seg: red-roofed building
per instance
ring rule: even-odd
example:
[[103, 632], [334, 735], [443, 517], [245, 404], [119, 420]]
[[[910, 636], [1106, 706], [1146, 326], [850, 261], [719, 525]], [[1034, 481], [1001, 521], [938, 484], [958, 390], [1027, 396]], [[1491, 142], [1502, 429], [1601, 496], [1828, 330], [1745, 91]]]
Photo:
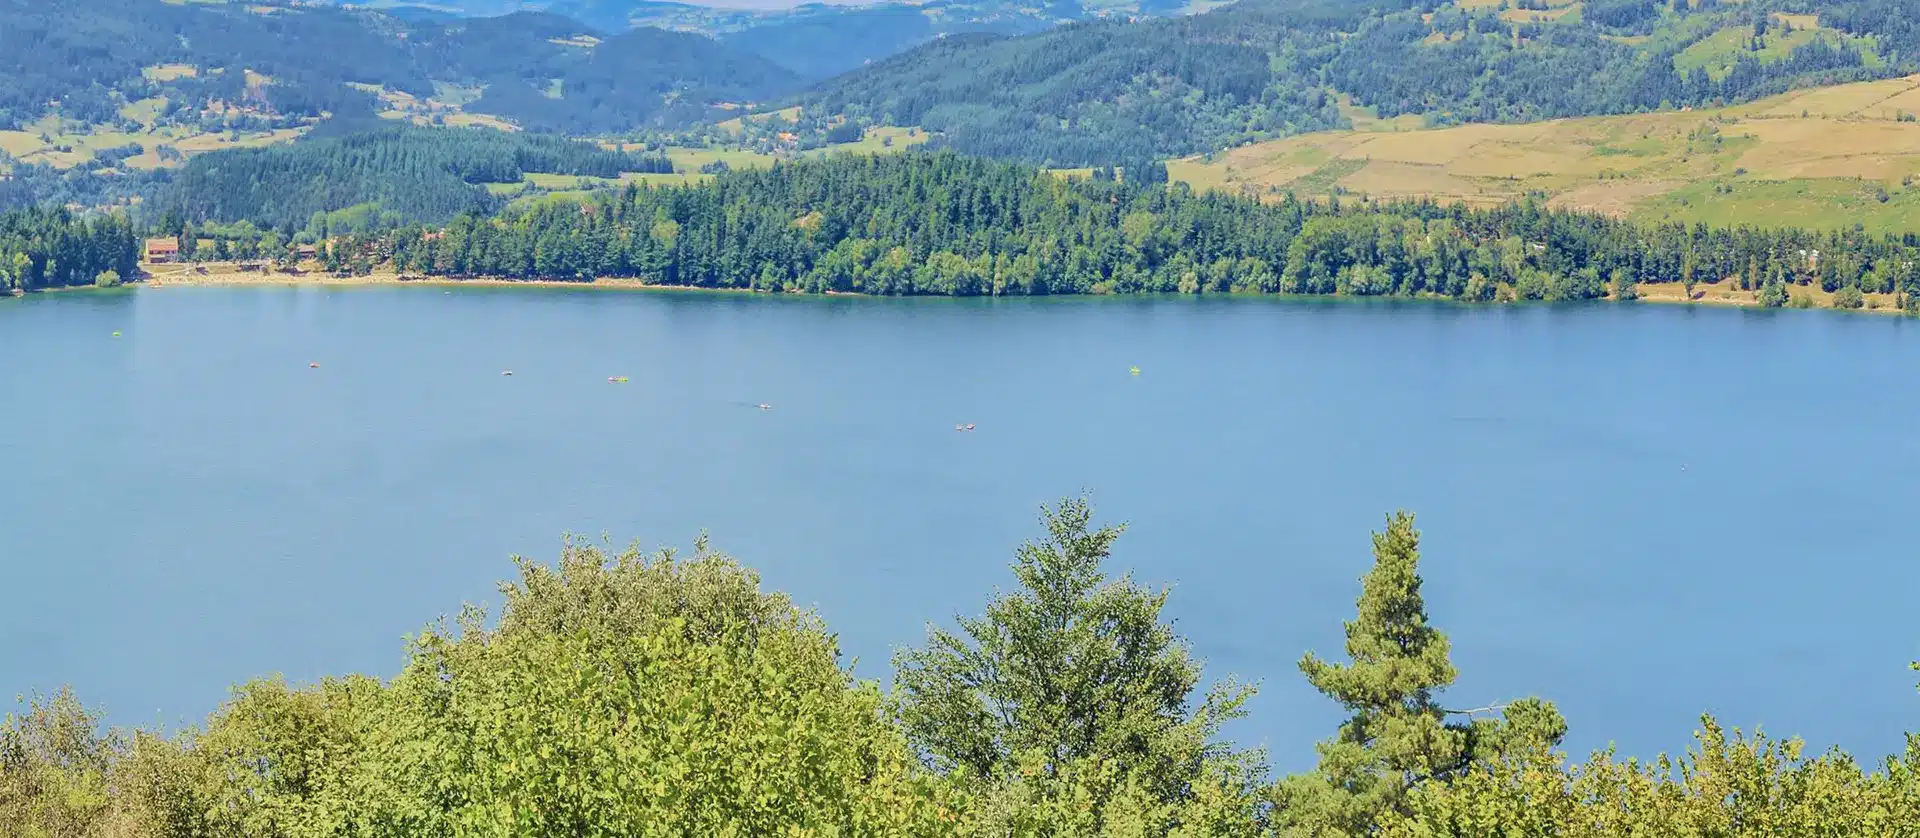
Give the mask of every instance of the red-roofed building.
[[148, 263], [165, 263], [175, 261], [179, 255], [179, 244], [176, 238], [152, 238], [145, 241], [145, 258]]

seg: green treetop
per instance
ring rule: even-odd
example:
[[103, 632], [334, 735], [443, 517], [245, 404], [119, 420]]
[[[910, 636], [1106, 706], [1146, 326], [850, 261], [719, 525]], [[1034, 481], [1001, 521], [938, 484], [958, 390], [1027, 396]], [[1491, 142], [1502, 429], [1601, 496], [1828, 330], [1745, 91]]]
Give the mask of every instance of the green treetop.
[[1475, 763], [1509, 753], [1529, 752], [1560, 740], [1565, 726], [1551, 705], [1531, 700], [1508, 706], [1503, 723], [1452, 721], [1435, 696], [1456, 680], [1448, 638], [1430, 623], [1421, 591], [1419, 539], [1411, 513], [1390, 514], [1385, 531], [1373, 535], [1374, 568], [1363, 578], [1357, 618], [1345, 624], [1348, 664], [1331, 663], [1309, 652], [1300, 662], [1300, 669], [1317, 690], [1342, 704], [1351, 714], [1334, 738], [1319, 744], [1320, 763], [1315, 773], [1288, 778], [1275, 787], [1276, 818], [1285, 833], [1316, 836], [1365, 835], [1388, 814], [1405, 811], [1410, 790], [1427, 781], [1446, 781]]
[[959, 630], [929, 629], [929, 646], [896, 655], [896, 699], [907, 735], [935, 768], [978, 784], [986, 800], [972, 829], [990, 834], [1161, 834], [1181, 824], [1213, 834], [1238, 834], [1253, 829], [1248, 803], [1258, 767], [1254, 755], [1234, 754], [1215, 740], [1221, 721], [1237, 716], [1251, 690], [1218, 686], [1195, 709], [1188, 704], [1201, 678], [1201, 665], [1160, 614], [1168, 594], [1139, 586], [1126, 577], [1109, 578], [1102, 568], [1122, 527], [1091, 528], [1092, 509], [1078, 498], [1042, 512], [1048, 537], [1019, 548], [1012, 568], [1020, 587], [991, 601], [983, 617], [959, 619]]

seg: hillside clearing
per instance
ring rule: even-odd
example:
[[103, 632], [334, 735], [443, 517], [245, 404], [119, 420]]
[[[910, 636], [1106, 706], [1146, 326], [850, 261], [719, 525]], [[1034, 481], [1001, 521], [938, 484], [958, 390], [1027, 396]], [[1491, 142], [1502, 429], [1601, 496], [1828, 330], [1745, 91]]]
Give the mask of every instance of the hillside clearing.
[[1821, 228], [1858, 225], [1878, 231], [1920, 231], [1920, 124], [1911, 120], [1920, 110], [1920, 75], [1906, 78], [1805, 90], [1722, 109], [1571, 119], [1525, 124], [1473, 124], [1440, 129], [1325, 132], [1247, 146], [1169, 163], [1170, 176], [1199, 188], [1272, 195], [1288, 191], [1321, 196], [1423, 197], [1485, 205], [1544, 195], [1555, 206], [1656, 220], [1702, 221], [1723, 224], [1792, 224]]

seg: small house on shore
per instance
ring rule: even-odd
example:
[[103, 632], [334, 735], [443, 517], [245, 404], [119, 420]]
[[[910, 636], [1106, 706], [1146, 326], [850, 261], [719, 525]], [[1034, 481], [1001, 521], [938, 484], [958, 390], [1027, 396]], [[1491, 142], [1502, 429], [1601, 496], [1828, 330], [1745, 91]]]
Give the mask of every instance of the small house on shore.
[[179, 257], [179, 244], [176, 238], [152, 238], [146, 240], [144, 250], [146, 262], [153, 263], [168, 263], [176, 261]]

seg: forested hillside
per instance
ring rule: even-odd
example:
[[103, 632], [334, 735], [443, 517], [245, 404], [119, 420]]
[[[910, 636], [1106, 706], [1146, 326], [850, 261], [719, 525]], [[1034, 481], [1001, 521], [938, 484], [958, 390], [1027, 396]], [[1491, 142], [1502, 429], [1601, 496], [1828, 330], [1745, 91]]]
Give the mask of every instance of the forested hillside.
[[[1668, 0], [1522, 0], [1520, 9], [1473, 0], [1249, 0], [1202, 14], [1129, 23], [1117, 14], [1173, 14], [1187, 7], [1059, 4], [1018, 12], [953, 2], [847, 10], [810, 9], [761, 18], [713, 38], [653, 28], [599, 29], [553, 12], [519, 12], [491, 19], [302, 4], [137, 0], [0, 1], [0, 129], [24, 129], [7, 147], [61, 147], [54, 135], [188, 125], [209, 133], [304, 127], [322, 115], [384, 114], [425, 122], [504, 121], [529, 129], [589, 135], [686, 128], [736, 117], [741, 106], [790, 98], [820, 132], [842, 124], [920, 126], [960, 151], [1059, 166], [1109, 164], [1214, 151], [1257, 140], [1340, 126], [1357, 117], [1408, 117], [1432, 124], [1633, 112], [1748, 100], [1795, 86], [1876, 78], [1917, 69], [1920, 33], [1895, 0]], [[609, 9], [577, 3], [566, 7], [601, 18]], [[852, 69], [804, 90], [806, 78]], [[890, 58], [883, 55], [922, 39], [930, 42]]]
[[[901, 53], [936, 38], [976, 32], [1022, 34], [1046, 30], [1060, 21], [1045, 14], [1021, 14], [1011, 8], [1000, 13], [987, 13], [972, 3], [936, 2], [924, 4], [881, 4], [870, 7], [823, 7], [770, 19], [747, 28], [718, 36], [722, 43], [766, 57], [810, 79], [824, 79]], [[1049, 13], [1057, 10], [1073, 19], [1081, 17], [1077, 7], [1061, 10], [1056, 3], [1043, 8]]]
[[493, 211], [503, 203], [482, 186], [518, 182], [528, 173], [614, 178], [628, 172], [671, 172], [673, 167], [666, 157], [608, 150], [598, 145], [551, 136], [506, 133], [488, 129], [434, 129], [392, 125], [285, 145], [196, 157], [178, 171], [153, 203], [189, 221], [248, 220], [267, 230], [305, 225], [314, 214], [365, 205], [398, 221], [438, 223], [461, 213]]
[[459, 21], [411, 30], [409, 40], [436, 78], [465, 80], [483, 89], [478, 99], [464, 106], [468, 110], [504, 117], [526, 127], [577, 134], [623, 132], [651, 126], [681, 125], [721, 115], [713, 105], [757, 100], [792, 88], [798, 82], [793, 73], [751, 53], [732, 49], [703, 36], [646, 28], [612, 34], [587, 29], [572, 19], [541, 13], [518, 13], [502, 17]]
[[753, 54], [731, 49], [703, 36], [650, 29], [608, 34], [560, 16], [526, 13], [480, 20], [414, 16], [273, 1], [168, 3], [157, 0], [0, 0], [0, 129], [17, 129], [48, 114], [109, 126], [131, 124], [130, 107], [155, 107], [162, 121], [212, 124], [216, 129], [248, 122], [287, 124], [325, 114], [368, 115], [386, 107], [385, 93], [428, 100], [457, 88], [464, 104], [478, 92], [484, 111], [539, 130], [614, 131], [708, 118], [714, 104], [766, 97], [793, 88], [794, 74]]
[[1605, 751], [1576, 762], [1562, 748], [1567, 720], [1553, 702], [1514, 695], [1488, 708], [1462, 709], [1445, 696], [1459, 677], [1441, 615], [1424, 598], [1421, 536], [1410, 513], [1388, 515], [1345, 626], [1345, 655], [1299, 659], [1301, 676], [1345, 715], [1320, 743], [1314, 770], [1274, 779], [1264, 754], [1227, 742], [1222, 724], [1245, 715], [1253, 689], [1214, 671], [1163, 611], [1174, 592], [1134, 582], [1117, 559], [1124, 549], [1121, 526], [1101, 526], [1083, 499], [1044, 510], [1041, 534], [1015, 552], [1007, 590], [993, 592], [976, 615], [938, 624], [894, 658], [892, 690], [856, 679], [828, 625], [784, 595], [763, 591], [757, 574], [699, 541], [691, 554], [620, 552], [570, 541], [553, 566], [520, 560], [495, 619], [470, 606], [458, 621], [427, 624], [408, 644], [397, 675], [295, 685], [267, 677], [239, 686], [202, 724], [182, 730], [107, 730], [68, 690], [30, 699], [0, 722], [0, 820], [16, 835], [320, 837], [457, 835], [1207, 836], [1208, 838], [1486, 838], [1486, 836], [1906, 836], [1920, 823], [1920, 737], [1878, 764], [1836, 751], [1810, 756], [1800, 741], [1748, 734], [1703, 715], [1695, 743], [1657, 761], [1630, 760]]
[[951, 38], [875, 64], [814, 89], [803, 97], [808, 107], [891, 124], [914, 124], [943, 133], [951, 146], [962, 151], [1068, 166], [1205, 152], [1260, 138], [1333, 127], [1354, 115], [1335, 106], [1340, 95], [1384, 118], [1412, 114], [1438, 125], [1462, 121], [1523, 121], [1573, 115], [1623, 113], [1745, 100], [1800, 86], [1884, 77], [1920, 68], [1920, 34], [1895, 0], [1756, 0], [1752, 2], [1613, 0], [1523, 2], [1520, 8], [1443, 0], [1248, 0], [1200, 16], [1130, 25], [1086, 24], [1021, 38]]
[[[12, 129], [38, 118], [54, 105], [67, 117], [101, 123], [117, 123], [125, 103], [165, 94], [169, 110], [197, 112], [210, 101], [255, 104], [260, 113], [293, 116], [370, 106], [364, 96], [346, 87], [344, 82], [382, 83], [409, 90], [432, 91], [428, 75], [366, 16], [324, 8], [298, 10], [261, 4], [259, 13], [240, 5], [173, 4], [144, 0], [0, 0], [0, 128]], [[245, 70], [272, 80], [270, 84], [249, 83]], [[173, 65], [188, 65], [199, 69], [155, 71]]]

